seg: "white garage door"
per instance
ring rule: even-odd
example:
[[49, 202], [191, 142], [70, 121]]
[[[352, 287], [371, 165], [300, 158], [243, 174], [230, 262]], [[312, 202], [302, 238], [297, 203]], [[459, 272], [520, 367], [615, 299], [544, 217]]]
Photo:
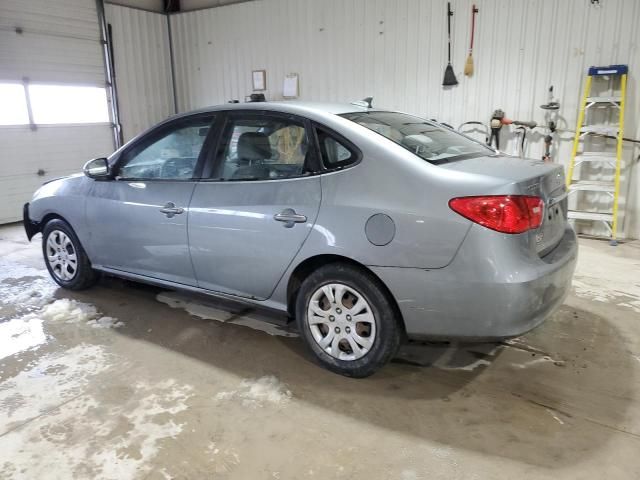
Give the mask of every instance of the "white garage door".
[[87, 159], [107, 155], [115, 149], [110, 119], [99, 25], [95, 0], [1, 0], [0, 5], [0, 107], [0, 219], [0, 224], [21, 219], [21, 206], [44, 181], [79, 171]]

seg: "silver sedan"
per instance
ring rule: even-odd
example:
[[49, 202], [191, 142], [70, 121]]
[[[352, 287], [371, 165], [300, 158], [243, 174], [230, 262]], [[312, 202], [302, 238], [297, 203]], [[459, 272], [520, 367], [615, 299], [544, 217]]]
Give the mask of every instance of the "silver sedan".
[[332, 371], [355, 377], [369, 376], [393, 357], [404, 338], [477, 340], [515, 337], [537, 326], [562, 302], [570, 286], [577, 255], [576, 237], [568, 223], [564, 175], [561, 166], [508, 157], [438, 124], [406, 114], [358, 105], [334, 105], [285, 102], [224, 105], [172, 117], [129, 142], [109, 157], [94, 159], [85, 164], [84, 173], [49, 182], [40, 188], [23, 211], [28, 238], [42, 231], [44, 260], [53, 279], [64, 288], [80, 289], [92, 286], [100, 273], [223, 297], [283, 312], [296, 319], [299, 331], [317, 360]]

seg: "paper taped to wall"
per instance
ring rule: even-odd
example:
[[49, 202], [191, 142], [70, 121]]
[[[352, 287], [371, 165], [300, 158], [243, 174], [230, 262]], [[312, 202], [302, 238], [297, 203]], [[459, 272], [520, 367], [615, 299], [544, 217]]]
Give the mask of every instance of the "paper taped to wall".
[[299, 89], [298, 74], [294, 73], [289, 73], [291, 74], [286, 75], [284, 80], [283, 93], [283, 98], [297, 98], [299, 95]]

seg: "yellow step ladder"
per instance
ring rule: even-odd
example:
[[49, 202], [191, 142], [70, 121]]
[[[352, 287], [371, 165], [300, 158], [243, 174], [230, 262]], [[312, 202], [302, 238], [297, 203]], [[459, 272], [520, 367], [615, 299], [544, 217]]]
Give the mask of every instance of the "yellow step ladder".
[[[609, 232], [612, 245], [617, 245], [616, 240], [618, 221], [618, 202], [619, 198], [626, 87], [628, 70], [628, 65], [612, 65], [604, 67], [589, 67], [580, 107], [570, 162], [566, 179], [569, 194], [577, 192], [604, 192], [611, 197], [611, 207], [607, 211], [597, 210], [569, 210], [568, 217], [573, 220], [603, 222]], [[603, 169], [614, 167], [615, 171], [613, 182], [573, 178], [576, 166], [587, 163], [593, 167], [598, 166]], [[615, 138], [616, 144], [615, 151], [588, 151], [587, 137]], [[617, 123], [589, 124], [591, 120], [589, 112], [592, 108], [608, 109], [603, 116], [617, 117]], [[606, 82], [605, 88], [608, 93], [602, 94], [602, 84], [597, 96], [591, 96], [592, 86]], [[579, 149], [582, 139], [582, 150]], [[578, 170], [582, 174], [582, 167]]]

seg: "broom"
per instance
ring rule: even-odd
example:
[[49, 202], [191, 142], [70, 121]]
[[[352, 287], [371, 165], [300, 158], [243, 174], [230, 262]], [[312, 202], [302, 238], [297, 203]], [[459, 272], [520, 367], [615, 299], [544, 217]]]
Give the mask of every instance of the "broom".
[[469, 77], [473, 75], [474, 71], [474, 64], [472, 55], [474, 38], [475, 24], [475, 19], [476, 15], [479, 11], [475, 4], [473, 4], [472, 9], [472, 25], [470, 46], [469, 53], [465, 64], [464, 71], [464, 75]]
[[451, 4], [449, 1], [447, 4], [448, 42], [448, 63], [444, 73], [443, 86], [453, 86], [459, 84], [455, 76], [451, 62], [451, 16], [453, 16], [453, 12], [451, 9]]

